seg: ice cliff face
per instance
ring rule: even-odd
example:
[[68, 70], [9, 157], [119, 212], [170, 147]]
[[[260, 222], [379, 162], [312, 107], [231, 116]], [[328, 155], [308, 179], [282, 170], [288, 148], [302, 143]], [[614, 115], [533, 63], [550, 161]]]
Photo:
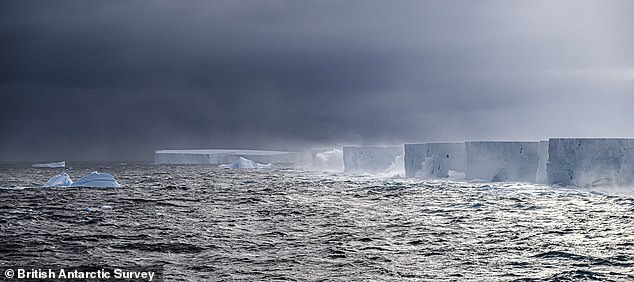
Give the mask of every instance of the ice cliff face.
[[383, 173], [389, 170], [392, 170], [400, 165], [402, 166], [403, 147], [399, 146], [378, 147], [360, 146], [344, 146], [343, 149], [344, 171], [349, 172]]
[[634, 182], [634, 139], [595, 139], [573, 138], [550, 138], [549, 143], [547, 171], [549, 184], [570, 185], [581, 187], [608, 186], [631, 186]]
[[493, 141], [473, 141], [465, 143], [466, 149], [466, 178], [497, 182], [508, 181], [535, 182], [535, 178], [539, 161], [539, 142], [515, 142]]
[[449, 171], [461, 172], [465, 171], [465, 143], [428, 143], [424, 144], [404, 144], [405, 160], [405, 171], [407, 177], [432, 178], [445, 178], [449, 177]]

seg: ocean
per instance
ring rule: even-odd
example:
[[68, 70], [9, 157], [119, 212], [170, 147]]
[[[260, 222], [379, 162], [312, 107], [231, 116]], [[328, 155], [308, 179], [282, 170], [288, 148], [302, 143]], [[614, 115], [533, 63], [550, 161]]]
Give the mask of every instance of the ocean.
[[[35, 268], [47, 266], [96, 266], [161, 267], [165, 281], [471, 281], [634, 281], [634, 196], [626, 190], [577, 189], [518, 183], [496, 183], [425, 180], [323, 172], [300, 169], [221, 169], [211, 166], [172, 166], [143, 163], [69, 163], [66, 169], [32, 168], [26, 163], [0, 164], [0, 267], [21, 265]], [[51, 177], [65, 170], [75, 180], [94, 170], [113, 174], [123, 188], [40, 188]]]

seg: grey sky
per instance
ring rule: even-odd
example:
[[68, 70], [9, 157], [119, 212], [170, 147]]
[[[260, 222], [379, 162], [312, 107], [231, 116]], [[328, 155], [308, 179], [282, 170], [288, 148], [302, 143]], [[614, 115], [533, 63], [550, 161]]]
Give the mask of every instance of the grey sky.
[[228, 147], [290, 149], [319, 144], [344, 143], [374, 144], [485, 139], [538, 139], [567, 136], [634, 137], [634, 32], [633, 1], [253, 1], [1, 1], [0, 15], [0, 160], [111, 159], [151, 159], [154, 149]]

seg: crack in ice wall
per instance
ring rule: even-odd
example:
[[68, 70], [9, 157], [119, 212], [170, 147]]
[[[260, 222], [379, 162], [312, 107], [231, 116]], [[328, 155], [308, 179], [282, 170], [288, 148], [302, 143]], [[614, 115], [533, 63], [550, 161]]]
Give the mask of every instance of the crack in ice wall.
[[548, 155], [548, 151], [549, 145], [548, 141], [540, 141], [538, 151], [539, 158], [537, 171], [535, 177], [535, 183], [542, 184], [548, 184], [547, 168], [547, 164], [549, 156]]

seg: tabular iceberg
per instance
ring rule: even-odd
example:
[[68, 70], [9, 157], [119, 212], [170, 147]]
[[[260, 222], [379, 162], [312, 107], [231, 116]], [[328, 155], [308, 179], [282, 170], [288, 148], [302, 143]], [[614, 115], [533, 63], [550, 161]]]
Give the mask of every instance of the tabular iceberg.
[[402, 166], [403, 148], [400, 146], [343, 146], [344, 172], [358, 172], [383, 173], [393, 169], [398, 169], [398, 166]]
[[65, 166], [65, 161], [61, 161], [59, 162], [47, 163], [33, 164], [32, 167], [43, 168], [64, 168]]
[[472, 141], [465, 143], [466, 149], [466, 178], [497, 182], [510, 181], [535, 182], [535, 178], [539, 161], [539, 142], [516, 142], [494, 141]]
[[73, 183], [72, 179], [70, 177], [66, 172], [62, 172], [48, 180], [44, 185], [44, 187], [68, 187], [72, 185]]
[[581, 187], [608, 186], [630, 186], [634, 184], [634, 139], [597, 139], [575, 138], [550, 138], [549, 142], [547, 171], [549, 184], [570, 185]]
[[465, 143], [427, 143], [423, 144], [404, 144], [406, 177], [433, 178], [448, 178], [450, 171], [461, 172], [465, 171]]
[[122, 187], [115, 179], [111, 174], [105, 173], [93, 172], [71, 184], [70, 187], [80, 187], [103, 188], [109, 188]]
[[237, 162], [242, 157], [260, 163], [268, 163], [288, 165], [296, 163], [299, 155], [295, 152], [273, 151], [251, 150], [216, 149], [218, 150], [161, 150], [155, 152], [155, 163], [160, 164], [211, 164], [216, 165]]

